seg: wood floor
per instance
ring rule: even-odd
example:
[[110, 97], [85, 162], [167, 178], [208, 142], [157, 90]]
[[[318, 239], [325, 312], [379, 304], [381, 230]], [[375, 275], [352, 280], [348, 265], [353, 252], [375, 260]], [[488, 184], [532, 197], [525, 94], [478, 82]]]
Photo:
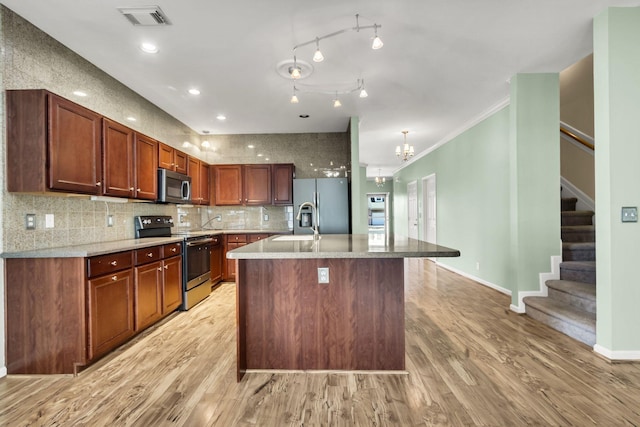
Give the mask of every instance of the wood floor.
[[0, 426], [100, 426], [105, 425], [170, 426], [476, 426], [640, 426], [640, 363], [611, 364], [595, 355], [589, 348], [545, 326], [508, 310], [510, 298], [422, 260], [409, 260], [406, 293], [406, 375], [322, 373], [251, 373], [236, 384], [235, 351], [235, 284], [222, 284], [208, 299], [191, 310], [171, 317], [75, 377], [12, 376], [0, 379]]

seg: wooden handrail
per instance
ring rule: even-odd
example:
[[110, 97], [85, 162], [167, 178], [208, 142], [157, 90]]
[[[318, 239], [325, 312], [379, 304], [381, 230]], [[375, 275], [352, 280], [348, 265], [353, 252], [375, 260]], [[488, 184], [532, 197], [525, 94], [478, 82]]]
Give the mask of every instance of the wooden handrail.
[[561, 132], [578, 142], [588, 148], [595, 151], [595, 145], [577, 135], [561, 127], [560, 128], [560, 132]]

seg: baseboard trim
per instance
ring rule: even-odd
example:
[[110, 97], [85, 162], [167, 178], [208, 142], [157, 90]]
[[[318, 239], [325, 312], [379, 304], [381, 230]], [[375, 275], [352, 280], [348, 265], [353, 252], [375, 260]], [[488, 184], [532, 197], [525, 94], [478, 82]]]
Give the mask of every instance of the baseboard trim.
[[435, 263], [439, 266], [464, 277], [470, 279], [483, 285], [498, 291], [504, 294], [511, 296], [512, 294], [511, 290], [504, 288], [500, 286], [464, 272], [448, 265], [442, 263], [436, 260]]
[[640, 351], [613, 351], [598, 344], [594, 344], [593, 350], [600, 355], [612, 361], [640, 361]]
[[524, 298], [529, 296], [544, 297], [548, 296], [548, 288], [546, 285], [546, 280], [556, 280], [560, 278], [559, 265], [563, 258], [559, 255], [550, 257], [551, 272], [539, 273], [539, 289], [534, 291], [522, 291], [518, 292], [518, 305], [511, 304], [510, 307], [511, 311], [521, 314], [525, 313], [525, 306], [523, 300]]
[[7, 376], [7, 369], [4, 365], [3, 367], [0, 367], [0, 378]]

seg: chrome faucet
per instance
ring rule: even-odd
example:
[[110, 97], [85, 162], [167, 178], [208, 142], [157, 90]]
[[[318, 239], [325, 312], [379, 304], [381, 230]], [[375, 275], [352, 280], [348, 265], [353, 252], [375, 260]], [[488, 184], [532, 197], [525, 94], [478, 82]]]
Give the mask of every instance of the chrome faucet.
[[317, 208], [313, 203], [309, 202], [303, 202], [299, 207], [298, 212], [296, 216], [296, 220], [299, 221], [301, 217], [301, 214], [303, 207], [311, 207], [312, 211], [312, 226], [309, 228], [312, 228], [314, 241], [317, 241], [319, 238], [319, 233], [317, 221]]

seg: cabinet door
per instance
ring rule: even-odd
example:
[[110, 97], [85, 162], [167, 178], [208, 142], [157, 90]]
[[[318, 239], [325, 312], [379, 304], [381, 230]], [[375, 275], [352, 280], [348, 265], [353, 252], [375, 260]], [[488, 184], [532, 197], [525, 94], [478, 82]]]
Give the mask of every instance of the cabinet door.
[[210, 188], [209, 179], [210, 171], [209, 173], [210, 166], [204, 163], [205, 162], [200, 162], [200, 178], [199, 176], [200, 182], [199, 182], [201, 201], [200, 199], [200, 204], [205, 205], [210, 205]]
[[178, 308], [182, 303], [182, 259], [180, 255], [163, 260], [163, 304], [162, 315], [167, 314]]
[[162, 312], [162, 280], [163, 270], [161, 261], [135, 267], [135, 330], [139, 331], [152, 324], [161, 318]]
[[197, 159], [189, 156], [188, 161], [188, 165], [187, 172], [191, 179], [191, 198], [192, 204], [200, 204], [202, 198], [200, 186], [200, 161]]
[[174, 156], [175, 171], [183, 174], [187, 174], [188, 166], [187, 161], [188, 163], [188, 155], [185, 153], [175, 149]]
[[244, 179], [243, 191], [244, 199], [243, 204], [248, 205], [267, 205], [271, 204], [271, 166], [267, 164], [265, 165], [247, 165], [243, 166], [244, 172], [243, 180]]
[[211, 245], [211, 262], [210, 260], [211, 268], [211, 283], [215, 284], [222, 280], [223, 274], [223, 244]]
[[224, 277], [225, 275], [225, 280], [235, 281], [236, 275], [236, 259], [226, 259], [226, 252], [246, 245], [246, 243], [227, 243], [226, 250], [224, 256], [225, 272]]
[[133, 131], [125, 126], [107, 119], [103, 119], [103, 194], [110, 196], [134, 198], [134, 178], [133, 167], [134, 163], [133, 138]]
[[59, 190], [91, 194], [100, 194], [102, 190], [101, 151], [101, 116], [72, 102], [51, 94], [49, 94], [49, 135], [48, 142], [49, 164], [49, 188]]
[[175, 150], [174, 148], [163, 143], [158, 143], [158, 166], [161, 168], [170, 170], [175, 171], [175, 159], [174, 161], [175, 154]]
[[129, 269], [88, 280], [89, 316], [89, 341], [88, 358], [93, 359], [106, 353], [133, 336], [134, 332], [134, 288], [133, 271]]
[[293, 205], [293, 188], [294, 166], [293, 164], [274, 164], [272, 167], [272, 185], [273, 205]]
[[157, 200], [157, 182], [158, 154], [157, 141], [143, 135], [135, 133], [135, 184], [135, 198], [149, 200]]
[[215, 173], [215, 205], [242, 205], [242, 191], [243, 187], [242, 182], [242, 165], [220, 165], [214, 167]]

